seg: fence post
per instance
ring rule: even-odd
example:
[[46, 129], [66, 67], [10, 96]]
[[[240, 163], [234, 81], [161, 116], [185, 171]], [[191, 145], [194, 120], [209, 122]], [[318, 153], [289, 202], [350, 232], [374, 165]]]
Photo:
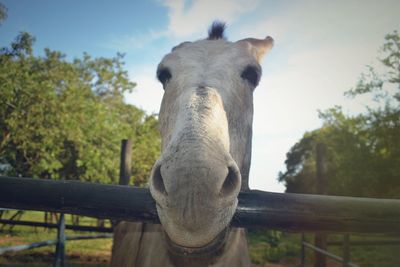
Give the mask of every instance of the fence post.
[[[132, 152], [132, 141], [128, 139], [124, 139], [120, 141], [122, 142], [121, 143], [120, 165], [119, 184], [120, 185], [129, 185], [130, 180], [131, 176], [131, 172]], [[112, 227], [115, 228], [119, 222], [118, 220], [111, 220]]]
[[343, 267], [347, 267], [349, 266], [350, 258], [350, 240], [349, 234], [344, 234], [343, 239]]
[[300, 267], [305, 267], [305, 256], [306, 258], [305, 252], [306, 254], [305, 249], [304, 243], [305, 241], [305, 235], [303, 232], [301, 235], [301, 260]]
[[119, 184], [122, 185], [128, 185], [130, 180], [131, 174], [131, 170], [132, 150], [132, 144], [131, 140], [125, 139], [121, 141], [121, 150], [120, 167], [120, 171]]
[[[327, 183], [325, 175], [325, 159], [326, 149], [325, 145], [321, 143], [317, 143], [316, 148], [316, 184], [317, 194], [325, 195], [327, 192]], [[315, 246], [320, 248], [327, 251], [327, 235], [324, 233], [315, 233]], [[315, 254], [315, 262], [314, 267], [326, 267], [326, 256], [316, 251]]]
[[65, 249], [65, 220], [63, 212], [62, 214], [61, 212], [58, 224], [57, 239], [55, 255], [53, 267], [64, 267]]

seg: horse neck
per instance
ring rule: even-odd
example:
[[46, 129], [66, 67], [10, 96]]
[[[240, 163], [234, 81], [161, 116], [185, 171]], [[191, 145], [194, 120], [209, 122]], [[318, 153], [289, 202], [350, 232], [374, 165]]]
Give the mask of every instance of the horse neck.
[[165, 242], [165, 236], [161, 225], [153, 225], [141, 223], [134, 223], [122, 222], [116, 228], [114, 235], [114, 240], [111, 267], [153, 267], [157, 266], [174, 267], [199, 267], [207, 266], [220, 267], [224, 266], [241, 267], [246, 267], [250, 266], [246, 234], [245, 229], [239, 228], [233, 228], [230, 232], [225, 245], [216, 255], [206, 255], [198, 257], [190, 257], [175, 255], [171, 255]]
[[241, 166], [240, 170], [241, 172], [242, 180], [241, 191], [245, 191], [249, 190], [249, 175], [251, 162], [252, 146], [252, 128], [249, 128], [248, 130], [246, 143], [245, 152]]
[[241, 267], [247, 267], [251, 265], [248, 253], [248, 249], [247, 242], [246, 233], [245, 229], [239, 228], [234, 228], [230, 230], [227, 240], [225, 244], [219, 249], [211, 253], [198, 256], [194, 256], [174, 255], [169, 252], [169, 257], [174, 267], [202, 267], [207, 266], [220, 267], [224, 266]]

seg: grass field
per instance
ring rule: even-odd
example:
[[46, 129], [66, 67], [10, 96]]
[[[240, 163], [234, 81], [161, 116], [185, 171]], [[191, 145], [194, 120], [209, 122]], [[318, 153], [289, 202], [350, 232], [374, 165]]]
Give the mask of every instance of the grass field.
[[[108, 266], [111, 253], [112, 239], [109, 238], [105, 239], [66, 241], [66, 249], [68, 266]], [[12, 231], [8, 231], [9, 226], [6, 226], [4, 230], [0, 233], [0, 247], [32, 243], [40, 241], [56, 239], [57, 230], [50, 229], [21, 226], [15, 226]], [[17, 265], [29, 263], [29, 266], [52, 266], [53, 254], [56, 246], [49, 246], [13, 253], [8, 253], [0, 257], [0, 266], [28, 266], [26, 265]], [[25, 212], [21, 219], [22, 220], [43, 222], [44, 218], [43, 212]], [[80, 225], [87, 225], [96, 226], [96, 220], [92, 218], [81, 217], [80, 221]], [[95, 233], [67, 230], [65, 235], [89, 235]], [[71, 225], [71, 216], [66, 214], [66, 223]], [[5, 217], [10, 217], [6, 215]]]
[[[298, 266], [300, 257], [300, 234], [283, 233], [278, 231], [256, 230], [249, 230], [249, 245], [250, 253], [253, 263], [262, 266], [281, 267]], [[66, 242], [66, 259], [68, 266], [73, 267], [93, 266], [103, 267], [108, 266], [111, 254], [112, 241], [110, 237], [107, 239], [102, 239], [71, 241]], [[400, 246], [384, 246], [379, 247], [375, 246], [355, 246], [351, 248], [351, 261], [363, 267], [400, 267]], [[34, 267], [45, 266], [52, 266], [53, 254], [55, 249], [54, 245], [45, 247], [39, 248], [13, 253], [10, 253], [0, 256], [0, 267], [11, 267], [30, 266]], [[34, 242], [56, 239], [56, 229], [51, 229], [37, 228], [22, 226], [15, 226], [11, 232], [8, 225], [0, 233], [0, 247], [24, 244], [28, 244]], [[44, 212], [25, 212], [20, 220], [44, 222]], [[386, 239], [391, 237], [379, 235], [352, 235], [350, 240], [363, 240]], [[87, 225], [96, 226], [96, 220], [92, 218], [81, 217], [80, 221], [80, 225]], [[314, 253], [307, 248], [307, 266], [313, 266]], [[328, 250], [339, 256], [343, 255], [340, 247], [330, 246]], [[75, 232], [71, 230], [66, 230], [66, 235], [89, 235], [95, 233], [81, 232]], [[329, 240], [341, 240], [342, 235], [330, 235]], [[330, 260], [327, 266], [331, 267], [342, 266]], [[71, 216], [66, 214], [66, 223], [71, 225]], [[313, 235], [309, 234], [306, 237], [309, 242], [313, 243]], [[9, 218], [14, 212], [10, 212], [2, 218]], [[400, 235], [392, 237], [400, 240]], [[105, 226], [110, 226], [109, 223]]]
[[[282, 264], [284, 266], [299, 266], [300, 256], [300, 241], [301, 237], [300, 234], [288, 233], [284, 233], [276, 231], [257, 230], [259, 231], [249, 231], [250, 254], [253, 262], [263, 265], [267, 262], [273, 262]], [[351, 262], [363, 267], [400, 267], [400, 245], [392, 245], [388, 246], [352, 246], [350, 251], [351, 255]], [[376, 234], [353, 235], [351, 237], [351, 241], [376, 240], [381, 240], [400, 239], [400, 234], [396, 236], [392, 236]], [[306, 248], [306, 260], [307, 266], [313, 266], [314, 258], [314, 252]], [[342, 255], [342, 246], [329, 246], [328, 251], [341, 257]], [[343, 235], [331, 234], [328, 241], [342, 241]], [[314, 234], [306, 234], [306, 241], [310, 243], [314, 243]], [[327, 263], [329, 267], [343, 266], [332, 260]]]

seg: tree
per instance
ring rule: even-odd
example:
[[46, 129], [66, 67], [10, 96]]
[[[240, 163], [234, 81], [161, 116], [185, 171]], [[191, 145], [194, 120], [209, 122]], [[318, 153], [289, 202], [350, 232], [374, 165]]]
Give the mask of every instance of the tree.
[[148, 116], [141, 110], [124, 102], [124, 93], [132, 90], [136, 84], [129, 81], [127, 73], [123, 68], [123, 55], [119, 54], [114, 58], [91, 58], [88, 54], [69, 62], [61, 52], [45, 49], [43, 57], [34, 56], [32, 46], [35, 39], [27, 33], [21, 33], [10, 46], [2, 48], [0, 54], [0, 161], [3, 173], [11, 175], [60, 179], [58, 178], [115, 183], [118, 176], [120, 145], [121, 139], [131, 138], [135, 146], [134, 151], [135, 183], [140, 184], [145, 182], [151, 166], [158, 156], [160, 144], [158, 132], [158, 122], [155, 116]]
[[285, 182], [289, 192], [315, 193], [315, 145], [319, 142], [324, 143], [328, 148], [327, 171], [326, 175], [329, 182], [328, 189], [328, 194], [385, 197], [400, 197], [400, 36], [397, 31], [385, 37], [385, 42], [381, 51], [381, 61], [383, 72], [379, 73], [374, 67], [368, 67], [368, 72], [362, 75], [355, 88], [345, 93], [350, 97], [355, 97], [366, 94], [375, 100], [376, 105], [367, 107], [367, 112], [354, 116], [345, 115], [340, 107], [331, 108], [324, 112], [320, 112], [320, 116], [324, 123], [321, 128], [305, 134], [302, 139], [291, 148], [287, 155], [285, 172], [279, 174], [279, 180]]

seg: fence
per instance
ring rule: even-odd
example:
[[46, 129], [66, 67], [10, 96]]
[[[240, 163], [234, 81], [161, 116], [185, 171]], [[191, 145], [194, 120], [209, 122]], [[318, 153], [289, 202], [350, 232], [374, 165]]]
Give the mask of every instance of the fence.
[[[58, 224], [52, 223], [35, 222], [29, 221], [19, 221], [8, 219], [0, 219], [0, 224], [5, 225], [11, 225], [15, 226], [16, 225], [23, 226], [40, 227], [53, 229], [54, 228], [58, 228]], [[112, 228], [102, 227], [91, 226], [81, 225], [65, 225], [65, 229], [67, 229], [77, 231], [93, 232], [108, 233], [112, 233], [113, 229]]]
[[[62, 213], [59, 220], [57, 224], [46, 223], [26, 221], [17, 221], [13, 220], [14, 215], [11, 219], [0, 219], [0, 223], [4, 225], [2, 226], [9, 225], [13, 226], [18, 225], [36, 227], [57, 228], [57, 239], [53, 240], [47, 240], [28, 244], [4, 247], [0, 247], [0, 255], [11, 252], [16, 252], [24, 250], [42, 247], [47, 246], [56, 246], [54, 261], [54, 267], [64, 267], [64, 261], [65, 241], [84, 240], [93, 239], [108, 238], [112, 238], [112, 228], [98, 227], [89, 226], [73, 225], [65, 225], [65, 218], [63, 213]], [[92, 235], [65, 236], [65, 228], [73, 230], [78, 231], [104, 232], [102, 234]], [[15, 214], [19, 214], [19, 210], [18, 212]]]
[[[243, 227], [258, 227], [303, 232], [301, 231], [360, 232], [400, 232], [400, 200], [327, 196], [264, 192], [256, 190], [239, 193], [239, 203], [232, 222], [232, 226]], [[2, 177], [0, 179], [0, 206], [7, 208], [56, 212], [110, 219], [159, 223], [154, 200], [152, 198], [148, 189], [114, 185], [109, 185], [69, 181], [58, 181], [24, 178]]]
[[[326, 256], [332, 259], [341, 263], [345, 267], [359, 267], [359, 266], [351, 262], [350, 263], [349, 239], [349, 235], [347, 234], [346, 233], [343, 237], [343, 257], [341, 257], [329, 252], [325, 249], [321, 249], [321, 248], [313, 245], [305, 241], [305, 237], [303, 232], [301, 238], [301, 262], [300, 266], [305, 267], [305, 248], [308, 248], [313, 250], [320, 255]], [[322, 259], [323, 264], [325, 267], [326, 263], [326, 259]]]
[[[2, 224], [2, 229], [7, 225], [11, 225], [10, 229], [16, 225], [51, 228], [57, 228], [57, 240], [48, 240], [29, 244], [6, 247], [0, 247], [0, 255], [9, 252], [15, 252], [23, 250], [47, 246], [55, 245], [56, 247], [53, 267], [64, 267], [65, 249], [65, 241], [82, 240], [104, 238], [111, 238], [112, 234], [103, 234], [84, 236], [65, 236], [65, 229], [69, 229], [77, 231], [85, 231], [109, 233], [113, 233], [113, 228], [73, 225], [65, 225], [65, 220], [64, 213], [60, 213], [60, 218], [57, 224], [46, 223], [27, 221], [19, 221], [22, 215], [23, 211], [19, 210], [8, 220], [2, 218], [2, 214], [6, 209], [0, 207], [0, 224]], [[130, 140], [122, 140], [121, 145], [120, 173], [119, 184], [128, 186], [131, 174], [131, 164], [132, 144]], [[112, 221], [112, 224], [118, 223], [118, 221]]]
[[[384, 232], [391, 233], [400, 232], [400, 200], [345, 197], [314, 195], [272, 193], [254, 190], [240, 193], [238, 207], [232, 222], [233, 226], [252, 228], [267, 228], [302, 232], [306, 231], [311, 232], [320, 231], [337, 232], [380, 233]], [[119, 220], [140, 221], [155, 223], [159, 223], [154, 200], [151, 196], [148, 189], [124, 186], [87, 183], [72, 181], [59, 181], [9, 177], [0, 177], [0, 207], [30, 210], [48, 211]]]
[[[326, 243], [327, 247], [330, 246], [342, 246], [342, 257], [336, 255], [326, 250], [309, 243], [310, 242], [306, 242], [304, 233], [302, 233], [301, 238], [301, 261], [300, 266], [303, 267], [305, 266], [305, 254], [306, 256], [305, 249], [307, 248], [319, 253], [320, 254], [330, 258], [336, 261], [341, 263], [343, 267], [356, 267], [360, 266], [350, 261], [350, 247], [357, 246], [400, 246], [400, 239], [394, 239], [368, 240], [350, 240], [350, 234], [344, 234], [342, 241], [330, 241]], [[326, 260], [322, 263], [326, 265]]]
[[[378, 245], [382, 246], [389, 245], [400, 245], [400, 240], [388, 240], [354, 241], [350, 242], [350, 237], [349, 233], [344, 233], [342, 242], [334, 241], [336, 242], [327, 242], [327, 233], [316, 232], [315, 235], [315, 245], [305, 241], [305, 236], [303, 232], [301, 235], [301, 261], [300, 266], [305, 267], [305, 248], [312, 249], [315, 253], [315, 267], [327, 267], [327, 257], [341, 263], [343, 267], [358, 267], [357, 264], [350, 262], [350, 246], [359, 246]], [[317, 193], [323, 195], [327, 195], [327, 181], [325, 173], [325, 165], [326, 149], [325, 145], [321, 143], [317, 143], [316, 148], [316, 185]], [[330, 246], [342, 246], [342, 257], [339, 256], [327, 251], [328, 244]], [[380, 230], [379, 232], [384, 232], [384, 230]]]
[[[255, 190], [251, 190], [247, 192], [241, 192], [238, 197], [239, 201], [237, 209], [232, 221], [232, 226], [251, 228], [264, 228], [303, 232], [310, 232], [377, 233], [400, 233], [400, 200], [345, 197], [316, 195], [272, 193]], [[7, 208], [56, 212], [119, 220], [159, 223], [155, 203], [150, 194], [149, 189], [116, 185], [109, 185], [71, 181], [61, 181], [8, 177], [0, 176], [0, 207]], [[62, 235], [59, 239], [63, 239]]]

